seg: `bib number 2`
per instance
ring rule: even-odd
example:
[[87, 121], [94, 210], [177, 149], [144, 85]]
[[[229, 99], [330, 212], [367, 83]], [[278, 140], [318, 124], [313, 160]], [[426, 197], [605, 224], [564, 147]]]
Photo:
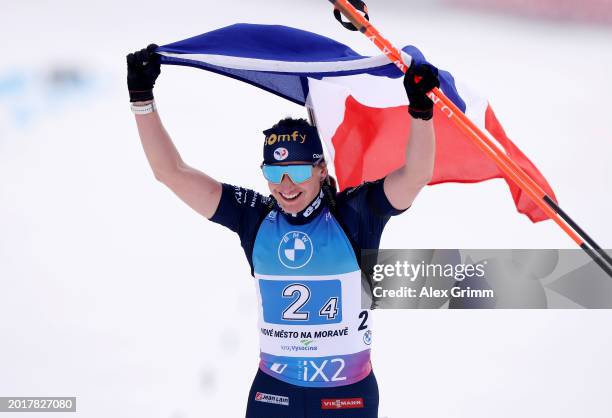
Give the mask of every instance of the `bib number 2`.
[[309, 319], [309, 312], [299, 312], [299, 309], [303, 307], [307, 303], [310, 298], [310, 292], [309, 288], [301, 284], [293, 284], [286, 287], [283, 291], [282, 296], [288, 298], [292, 297], [297, 294], [298, 295], [297, 299], [284, 310], [282, 314], [282, 319], [287, 320], [301, 321]]

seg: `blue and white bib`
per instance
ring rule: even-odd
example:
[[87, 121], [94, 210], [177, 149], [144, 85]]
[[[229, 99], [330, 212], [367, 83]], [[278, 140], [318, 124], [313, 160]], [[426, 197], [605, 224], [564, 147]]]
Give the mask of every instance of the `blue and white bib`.
[[255, 241], [252, 256], [259, 312], [260, 346], [260, 369], [275, 378], [294, 385], [310, 387], [327, 387], [348, 385], [364, 379], [371, 372], [370, 347], [372, 338], [370, 311], [361, 307], [361, 273], [353, 248], [345, 233], [326, 206], [308, 223], [301, 225], [292, 224], [276, 210], [271, 211], [260, 225]]

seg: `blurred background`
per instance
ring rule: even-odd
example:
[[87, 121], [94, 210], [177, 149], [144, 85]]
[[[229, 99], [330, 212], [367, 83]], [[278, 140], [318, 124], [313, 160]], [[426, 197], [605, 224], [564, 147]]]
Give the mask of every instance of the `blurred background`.
[[[78, 396], [77, 417], [243, 417], [248, 391], [258, 363], [255, 295], [249, 269], [237, 236], [197, 215], [155, 180], [142, 153], [126, 89], [125, 55], [150, 43], [166, 44], [237, 22], [291, 25], [332, 37], [365, 55], [379, 54], [365, 38], [342, 29], [333, 18], [329, 2], [309, 0], [250, 2], [191, 1], [103, 2], [24, 0], [3, 5], [0, 20], [4, 53], [0, 65], [0, 396]], [[384, 35], [398, 45], [416, 44], [435, 65], [449, 70], [487, 96], [510, 137], [545, 174], [564, 209], [605, 248], [612, 248], [612, 199], [610, 195], [612, 136], [608, 104], [612, 91], [612, 6], [609, 0], [562, 1], [480, 0], [415, 1], [373, 0], [368, 3], [372, 20]], [[377, 312], [373, 362], [381, 390], [381, 417], [609, 417], [610, 335], [610, 311], [383, 311]], [[245, 84], [193, 68], [163, 67], [155, 91], [161, 117], [186, 161], [220, 180], [267, 192], [259, 172], [261, 131], [286, 115], [305, 116], [305, 109]], [[534, 225], [517, 213], [502, 179], [473, 185], [447, 184], [425, 189], [409, 212], [390, 221], [380, 245], [384, 248], [573, 248], [574, 244], [550, 221]]]

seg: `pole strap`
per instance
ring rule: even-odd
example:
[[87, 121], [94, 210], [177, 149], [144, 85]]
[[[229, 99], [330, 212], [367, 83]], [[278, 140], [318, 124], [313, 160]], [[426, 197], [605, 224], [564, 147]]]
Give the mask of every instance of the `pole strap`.
[[[342, 26], [351, 31], [358, 31], [359, 29], [354, 25], [350, 22], [346, 22], [342, 20], [342, 13], [338, 8], [334, 8], [333, 14], [336, 19]], [[365, 3], [361, 0], [348, 0], [351, 5], [360, 12], [363, 13], [365, 20], [369, 21], [368, 9]]]

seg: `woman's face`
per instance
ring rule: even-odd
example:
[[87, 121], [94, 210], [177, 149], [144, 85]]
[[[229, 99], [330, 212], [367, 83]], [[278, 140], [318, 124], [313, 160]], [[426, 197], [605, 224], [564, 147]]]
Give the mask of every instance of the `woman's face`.
[[[285, 173], [280, 184], [276, 184], [268, 181], [268, 186], [271, 193], [283, 210], [288, 213], [297, 213], [305, 209], [310, 202], [315, 199], [320, 191], [322, 181], [327, 175], [327, 171], [325, 163], [312, 167], [312, 176], [307, 180], [301, 183], [294, 183], [290, 177]], [[294, 165], [311, 164], [307, 162], [292, 162], [278, 165]]]

